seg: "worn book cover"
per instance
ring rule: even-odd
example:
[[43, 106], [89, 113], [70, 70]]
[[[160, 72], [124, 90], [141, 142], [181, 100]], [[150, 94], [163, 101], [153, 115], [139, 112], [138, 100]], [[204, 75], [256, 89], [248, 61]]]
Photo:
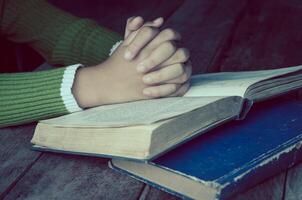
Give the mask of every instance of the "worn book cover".
[[165, 154], [158, 158], [145, 163], [117, 159], [113, 159], [111, 165], [114, 169], [130, 175], [142, 181], [184, 198], [201, 199], [205, 200], [224, 199], [243, 191], [287, 169], [302, 160], [302, 105], [300, 101], [281, 98], [270, 101], [257, 104], [253, 108], [244, 121], [234, 121], [213, 130], [196, 138], [172, 151]]

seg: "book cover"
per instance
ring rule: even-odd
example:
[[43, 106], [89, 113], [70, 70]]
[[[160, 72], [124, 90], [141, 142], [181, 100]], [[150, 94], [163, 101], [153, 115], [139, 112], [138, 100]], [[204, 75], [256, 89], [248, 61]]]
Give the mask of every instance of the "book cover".
[[161, 180], [156, 180], [155, 174], [150, 174], [148, 170], [148, 166], [157, 168], [157, 172], [164, 171], [183, 177], [190, 181], [198, 183], [209, 190], [215, 191], [215, 195], [207, 199], [224, 199], [249, 188], [268, 178], [277, 174], [297, 163], [302, 159], [302, 104], [298, 100], [279, 99], [257, 104], [253, 108], [244, 121], [234, 121], [213, 130], [183, 145], [172, 151], [165, 154], [158, 158], [147, 163], [137, 163], [137, 162], [113, 159], [111, 165], [116, 169], [120, 171], [125, 172], [143, 181], [182, 197], [196, 198], [203, 195], [195, 191], [193, 193], [185, 189], [186, 185], [184, 184], [176, 191], [177, 185], [182, 185], [177, 180], [167, 182], [169, 175]]

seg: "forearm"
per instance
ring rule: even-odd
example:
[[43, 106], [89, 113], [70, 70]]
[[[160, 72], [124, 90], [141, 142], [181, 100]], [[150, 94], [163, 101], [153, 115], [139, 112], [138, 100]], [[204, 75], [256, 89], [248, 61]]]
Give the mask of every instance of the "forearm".
[[69, 64], [81, 63], [85, 65], [94, 65], [106, 59], [112, 45], [122, 38], [116, 33], [104, 28], [98, 26], [97, 24], [90, 20], [78, 18], [52, 6], [43, 0], [7, 0], [5, 3], [4, 12], [2, 14], [3, 18], [1, 19], [0, 30], [2, 34], [12, 41], [26, 43], [35, 49], [46, 58], [49, 63], [54, 64], [71, 65]]
[[71, 89], [73, 82], [74, 75], [73, 73], [77, 68], [75, 65], [70, 67], [38, 72], [4, 74], [0, 74], [0, 127], [21, 124], [61, 115], [80, 110], [71, 93]]

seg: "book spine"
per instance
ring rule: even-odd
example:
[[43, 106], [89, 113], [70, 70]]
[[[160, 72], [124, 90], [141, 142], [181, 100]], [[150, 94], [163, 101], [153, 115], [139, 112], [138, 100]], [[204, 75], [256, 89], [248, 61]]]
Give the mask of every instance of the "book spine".
[[119, 173], [127, 175], [135, 179], [153, 187], [163, 191], [171, 194], [181, 198], [181, 199], [192, 200], [194, 200], [193, 199], [189, 197], [177, 192], [161, 186], [161, 185], [149, 181], [133, 174], [127, 171], [116, 166], [109, 160], [108, 163], [109, 168], [110, 168], [118, 172]]

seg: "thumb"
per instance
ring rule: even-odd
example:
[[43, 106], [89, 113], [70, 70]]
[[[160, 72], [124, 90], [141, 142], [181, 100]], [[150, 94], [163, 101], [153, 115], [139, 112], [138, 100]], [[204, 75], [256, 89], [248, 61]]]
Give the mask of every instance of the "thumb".
[[143, 25], [144, 21], [142, 17], [138, 16], [136, 17], [132, 17], [127, 20], [127, 24], [126, 25], [124, 38], [127, 38], [129, 35], [130, 34], [134, 31], [136, 31]]

